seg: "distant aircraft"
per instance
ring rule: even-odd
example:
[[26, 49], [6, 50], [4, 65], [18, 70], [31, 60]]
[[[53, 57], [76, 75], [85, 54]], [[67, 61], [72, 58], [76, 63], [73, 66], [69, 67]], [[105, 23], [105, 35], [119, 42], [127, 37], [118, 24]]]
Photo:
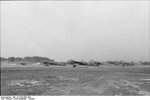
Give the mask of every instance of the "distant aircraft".
[[73, 64], [73, 67], [75, 67], [79, 64], [74, 63], [76, 64]]

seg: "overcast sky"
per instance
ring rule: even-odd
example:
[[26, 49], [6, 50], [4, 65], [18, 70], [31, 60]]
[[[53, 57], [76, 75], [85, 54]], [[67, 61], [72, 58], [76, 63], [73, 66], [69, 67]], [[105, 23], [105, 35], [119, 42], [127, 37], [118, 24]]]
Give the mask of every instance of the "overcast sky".
[[58, 61], [65, 61], [69, 59], [84, 60], [97, 60], [101, 61], [112, 60], [125, 60], [129, 61], [131, 60], [135, 61], [144, 60], [150, 60], [150, 1], [144, 1], [139, 1], [37, 1], [1, 1], [1, 57], [17, 56], [21, 57], [28, 56], [45, 56], [54, 59]]

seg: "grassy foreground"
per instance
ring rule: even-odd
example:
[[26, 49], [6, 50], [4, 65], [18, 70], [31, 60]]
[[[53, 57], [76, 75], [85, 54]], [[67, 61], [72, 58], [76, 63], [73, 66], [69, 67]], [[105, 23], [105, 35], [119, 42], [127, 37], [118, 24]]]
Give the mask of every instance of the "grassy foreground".
[[100, 95], [132, 95], [149, 95], [150, 97], [150, 67], [146, 66], [129, 66], [124, 69], [120, 66], [103, 66], [95, 67], [79, 66], [75, 68], [71, 66], [54, 66], [50, 67], [38, 66], [18, 67], [19, 66], [9, 67], [5, 67], [1, 66], [1, 95], [88, 95], [86, 96], [93, 95], [91, 96]]

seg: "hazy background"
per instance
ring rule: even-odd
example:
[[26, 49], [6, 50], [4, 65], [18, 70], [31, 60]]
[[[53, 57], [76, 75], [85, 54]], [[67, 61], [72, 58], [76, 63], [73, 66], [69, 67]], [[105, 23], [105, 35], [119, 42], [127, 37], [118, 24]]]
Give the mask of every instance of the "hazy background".
[[135, 61], [144, 60], [150, 60], [150, 1], [144, 1], [139, 1], [37, 1], [1, 1], [1, 56], [4, 57], [17, 56], [21, 57], [28, 56], [45, 56], [54, 59], [58, 61], [64, 61], [70, 59], [82, 60], [80, 59], [88, 60], [97, 60], [101, 61], [110, 60], [125, 60], [129, 61], [131, 60]]

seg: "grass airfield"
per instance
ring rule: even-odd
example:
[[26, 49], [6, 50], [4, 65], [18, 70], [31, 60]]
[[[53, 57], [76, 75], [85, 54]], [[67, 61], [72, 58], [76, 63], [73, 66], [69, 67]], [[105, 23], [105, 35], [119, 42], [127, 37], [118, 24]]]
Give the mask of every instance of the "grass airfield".
[[66, 66], [52, 66], [32, 65], [29, 65], [25, 66], [1, 66], [1, 95], [43, 95], [47, 96], [56, 95], [60, 95], [81, 96], [115, 96], [113, 95], [120, 96], [135, 96], [139, 95], [141, 96], [143, 95], [150, 96], [150, 66], [126, 66], [125, 70], [123, 67], [119, 66], [108, 66], [104, 65], [98, 66], [78, 66], [74, 68], [70, 65]]

